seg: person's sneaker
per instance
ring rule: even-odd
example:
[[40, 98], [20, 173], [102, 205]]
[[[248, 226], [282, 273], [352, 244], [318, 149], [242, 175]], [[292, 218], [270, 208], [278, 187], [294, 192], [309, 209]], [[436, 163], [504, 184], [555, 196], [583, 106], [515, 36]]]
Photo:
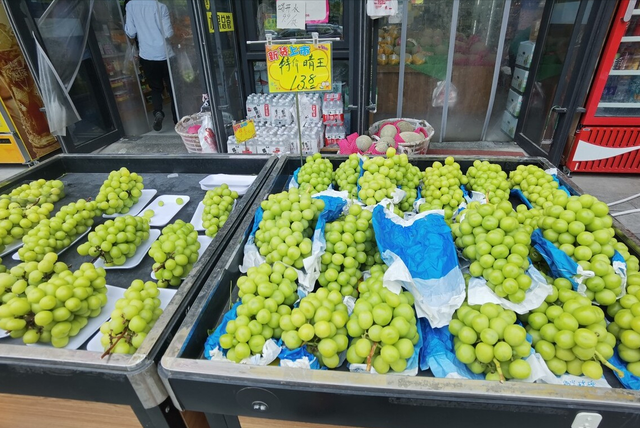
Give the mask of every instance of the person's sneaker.
[[162, 128], [162, 124], [164, 117], [163, 113], [161, 112], [156, 112], [154, 116], [154, 120], [153, 129], [156, 131], [160, 131]]

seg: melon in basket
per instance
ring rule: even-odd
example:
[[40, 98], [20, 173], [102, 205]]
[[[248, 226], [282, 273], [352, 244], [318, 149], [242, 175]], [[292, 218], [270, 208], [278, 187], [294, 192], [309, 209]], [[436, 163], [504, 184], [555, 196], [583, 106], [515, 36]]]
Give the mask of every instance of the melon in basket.
[[401, 134], [403, 132], [409, 132], [414, 131], [415, 127], [410, 122], [403, 120], [401, 120], [396, 123], [396, 127], [400, 130]]
[[397, 133], [397, 129], [394, 125], [390, 124], [386, 124], [388, 125], [384, 125], [380, 131], [380, 136], [381, 138], [388, 137], [394, 138]]
[[386, 152], [388, 148], [393, 147], [395, 146], [395, 142], [392, 137], [383, 137], [378, 141], [376, 142], [375, 149], [379, 152], [384, 153]]
[[414, 132], [401, 132], [399, 136], [404, 142], [409, 143], [416, 142], [420, 141], [424, 139], [424, 135]]
[[358, 148], [361, 152], [366, 152], [370, 148], [372, 144], [372, 140], [369, 136], [365, 135], [360, 135], [356, 140], [356, 144]]

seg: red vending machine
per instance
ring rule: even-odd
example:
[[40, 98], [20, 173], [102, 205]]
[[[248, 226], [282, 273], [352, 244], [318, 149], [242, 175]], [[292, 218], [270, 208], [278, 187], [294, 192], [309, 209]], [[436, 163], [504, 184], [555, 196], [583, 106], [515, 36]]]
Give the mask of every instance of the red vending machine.
[[635, 0], [621, 0], [602, 54], [594, 80], [587, 99], [586, 112], [582, 118], [565, 164], [570, 171], [581, 172], [640, 173], [640, 4]]

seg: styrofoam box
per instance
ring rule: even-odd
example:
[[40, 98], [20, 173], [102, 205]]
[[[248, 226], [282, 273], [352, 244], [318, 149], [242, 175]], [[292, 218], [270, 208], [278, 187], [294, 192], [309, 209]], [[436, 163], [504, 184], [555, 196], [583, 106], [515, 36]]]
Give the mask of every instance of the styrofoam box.
[[516, 65], [520, 66], [527, 69], [530, 67], [532, 59], [535, 46], [535, 43], [530, 41], [524, 41], [520, 43], [516, 59]]
[[511, 83], [511, 87], [520, 92], [524, 92], [526, 85], [529, 73], [530, 72], [526, 70], [518, 67], [515, 68]]
[[513, 90], [509, 90], [506, 106], [506, 110], [510, 113], [515, 117], [518, 117], [521, 109], [522, 101], [522, 95]]
[[502, 118], [501, 129], [508, 135], [512, 138], [514, 138], [518, 119], [510, 114], [509, 112], [505, 110]]

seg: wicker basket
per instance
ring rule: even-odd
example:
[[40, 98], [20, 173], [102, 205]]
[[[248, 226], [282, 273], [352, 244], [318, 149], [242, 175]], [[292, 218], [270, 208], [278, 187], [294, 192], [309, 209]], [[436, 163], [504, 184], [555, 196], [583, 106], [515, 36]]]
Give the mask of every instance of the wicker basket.
[[207, 113], [197, 113], [190, 116], [185, 116], [176, 124], [175, 129], [176, 133], [181, 137], [186, 148], [189, 153], [202, 153], [202, 147], [201, 147], [198, 134], [191, 134], [187, 132], [188, 128], [195, 125], [202, 124], [204, 119], [205, 115], [211, 113], [205, 112]]
[[398, 121], [405, 121], [413, 125], [415, 129], [421, 127], [427, 130], [428, 137], [414, 142], [398, 143], [398, 152], [410, 155], [427, 154], [430, 141], [434, 134], [435, 130], [429, 123], [424, 120], [420, 120], [407, 118], [390, 118], [392, 119], [387, 119], [376, 122], [369, 127], [369, 135], [374, 136], [385, 124], [392, 124]]

